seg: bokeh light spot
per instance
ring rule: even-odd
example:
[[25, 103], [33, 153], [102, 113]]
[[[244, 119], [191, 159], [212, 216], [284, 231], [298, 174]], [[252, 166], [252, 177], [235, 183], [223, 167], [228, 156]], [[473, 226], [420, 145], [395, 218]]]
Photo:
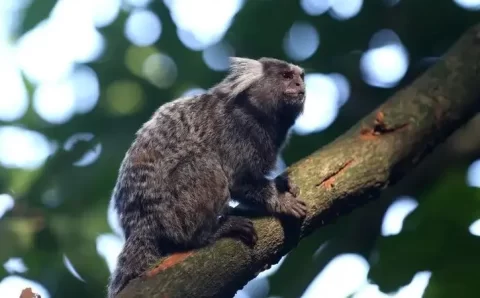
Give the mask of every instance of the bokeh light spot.
[[207, 48], [203, 51], [202, 56], [203, 60], [208, 67], [213, 70], [218, 71], [226, 71], [229, 67], [229, 57], [234, 56], [234, 52], [232, 47], [223, 41], [222, 43], [218, 43]]
[[[93, 148], [84, 153], [84, 155], [78, 160], [73, 163], [74, 166], [86, 166], [91, 164], [95, 162], [99, 157], [102, 150], [102, 147], [100, 143], [97, 143]], [[90, 142], [95, 136], [91, 133], [76, 133], [70, 137], [66, 140], [64, 145], [64, 149], [70, 152], [79, 141]]]
[[103, 36], [92, 26], [87, 27], [83, 28], [78, 32], [74, 33], [76, 38], [83, 41], [81, 44], [75, 44], [75, 49], [68, 49], [66, 50], [73, 54], [73, 61], [81, 63], [85, 63], [92, 62], [100, 58], [105, 49], [105, 40]]
[[41, 199], [42, 203], [48, 208], [57, 208], [62, 202], [64, 198], [65, 197], [62, 197], [58, 188], [56, 187], [52, 187], [48, 189], [42, 194]]
[[425, 290], [428, 285], [429, 281], [431, 277], [431, 272], [427, 271], [416, 272], [411, 282], [407, 286], [401, 287], [399, 291], [395, 294], [395, 298], [406, 298], [419, 297], [423, 297]]
[[261, 272], [257, 275], [257, 278], [266, 278], [276, 273], [281, 266], [284, 261], [285, 261], [286, 255], [280, 259], [278, 263], [274, 264], [268, 269]]
[[115, 270], [117, 262], [118, 257], [125, 242], [119, 237], [113, 234], [102, 234], [97, 237], [96, 241], [96, 245], [97, 253], [104, 258], [107, 264], [108, 268], [111, 274]]
[[431, 272], [427, 271], [416, 272], [411, 282], [407, 285], [400, 288], [396, 293], [392, 294], [386, 294], [380, 291], [378, 285], [367, 283], [362, 286], [351, 298], [422, 298], [431, 276]]
[[53, 82], [65, 78], [71, 71], [75, 63], [91, 62], [99, 58], [105, 47], [105, 40], [95, 26], [95, 22], [99, 25], [105, 25], [113, 20], [118, 13], [119, 5], [119, 0], [88, 0], [84, 1], [68, 0], [62, 0], [56, 2], [48, 18], [42, 21], [32, 29], [20, 37], [14, 48], [16, 61], [29, 80], [35, 84], [46, 81]]
[[125, 56], [125, 63], [128, 69], [135, 75], [143, 78], [143, 72], [142, 74], [144, 64], [146, 59], [150, 56], [159, 53], [157, 49], [151, 46], [143, 47], [139, 47], [132, 45], [127, 50]]
[[35, 281], [24, 278], [20, 276], [15, 275], [11, 275], [4, 278], [0, 283], [0, 292], [2, 295], [2, 297], [19, 297], [23, 289], [27, 288], [31, 288], [33, 292], [39, 295], [43, 298], [49, 298], [51, 297], [49, 293], [45, 287], [39, 283]]
[[363, 5], [363, 0], [332, 0], [330, 6], [331, 4], [331, 8], [330, 12], [331, 16], [339, 20], [346, 20], [351, 18], [357, 15], [360, 11]]
[[[192, 32], [184, 30], [177, 28], [177, 33], [179, 40], [188, 48], [197, 51], [205, 49], [207, 46], [197, 39], [195, 35]], [[210, 44], [211, 43], [207, 44], [210, 45]]]
[[77, 62], [89, 62], [97, 59], [103, 51], [105, 44], [102, 36], [96, 28], [96, 21], [100, 25], [106, 25], [116, 17], [115, 11], [113, 11], [113, 16], [107, 16], [112, 14], [105, 10], [111, 3], [116, 4], [110, 0], [88, 0], [84, 1], [68, 0], [62, 0], [57, 2], [50, 15], [47, 20], [49, 24], [48, 29], [48, 34], [52, 35], [52, 44], [50, 47], [56, 46], [66, 53], [69, 57]]
[[469, 226], [469, 231], [472, 235], [479, 236], [480, 236], [480, 219], [476, 220]]
[[107, 211], [107, 220], [110, 227], [114, 233], [118, 236], [123, 239], [124, 238], [124, 234], [120, 224], [119, 218], [115, 205], [114, 200], [110, 199]]
[[[28, 271], [28, 269], [25, 264], [22, 258], [16, 257], [11, 257], [4, 263], [4, 267], [7, 272], [11, 274], [18, 273], [24, 273]], [[1, 214], [0, 216], [1, 218]]]
[[80, 66], [72, 73], [71, 79], [75, 96], [75, 109], [77, 113], [87, 113], [91, 111], [96, 105], [98, 101], [100, 93], [100, 88], [98, 78], [94, 70], [89, 67], [85, 66]]
[[14, 199], [11, 195], [7, 194], [0, 194], [0, 218], [2, 218], [5, 214], [7, 212], [13, 208], [15, 203]]
[[[242, 290], [238, 290], [235, 294], [236, 295], [232, 298], [252, 298], [247, 292]], [[270, 296], [269, 298], [271, 298]]]
[[292, 26], [288, 32], [284, 40], [284, 49], [288, 56], [294, 60], [299, 61], [305, 60], [313, 55], [317, 50], [319, 46], [320, 42], [320, 38], [318, 33], [316, 29], [311, 25], [305, 22], [295, 22]]
[[389, 88], [395, 86], [403, 77], [407, 71], [409, 62], [408, 53], [398, 37], [392, 30], [381, 30], [372, 37], [370, 43], [371, 49], [365, 52], [362, 57], [360, 62], [360, 66], [364, 80], [369, 84], [376, 87]]
[[395, 235], [401, 232], [403, 226], [403, 222], [407, 215], [414, 211], [418, 205], [417, 201], [410, 197], [404, 196], [399, 198], [390, 205], [386, 212], [382, 223], [381, 234], [385, 236]]
[[240, 291], [244, 293], [247, 297], [268, 297], [268, 294], [270, 290], [270, 283], [268, 279], [264, 277], [256, 277], [248, 282]]
[[153, 0], [124, 0], [124, 4], [125, 3], [131, 6], [141, 8], [147, 7], [152, 1]]
[[401, 41], [399, 37], [393, 30], [387, 29], [381, 29], [374, 33], [369, 41], [369, 47], [372, 48], [378, 48], [386, 45], [395, 44], [401, 44]]
[[473, 11], [480, 10], [480, 0], [454, 0], [455, 3], [459, 6], [467, 10], [471, 10]]
[[[362, 256], [354, 254], [341, 254], [336, 257], [327, 264], [323, 270], [314, 279], [303, 293], [302, 298], [333, 297], [347, 297], [353, 293], [363, 284], [366, 282], [367, 275], [369, 268], [369, 264]], [[339, 286], [338, 280], [342, 280], [342, 286]]]
[[20, 119], [27, 112], [29, 101], [27, 91], [23, 81], [23, 79], [19, 70], [15, 64], [10, 53], [4, 53], [0, 48], [0, 81], [5, 82], [0, 89], [0, 120], [5, 121], [12, 121]]
[[144, 101], [144, 92], [141, 86], [137, 83], [132, 81], [125, 80], [121, 80], [113, 83], [107, 87], [106, 94], [106, 106], [109, 112], [115, 115], [123, 115], [132, 114], [137, 112], [143, 107]]
[[71, 119], [75, 112], [76, 106], [75, 90], [71, 82], [65, 80], [57, 83], [44, 83], [38, 86], [35, 91], [33, 97], [33, 108], [42, 119], [53, 124], [62, 124]]
[[40, 167], [51, 153], [51, 147], [46, 137], [37, 132], [13, 126], [4, 126], [0, 128], [0, 164], [5, 167], [10, 168], [15, 168], [34, 169]]
[[316, 16], [320, 15], [324, 13], [329, 9], [331, 0], [300, 0], [300, 4], [303, 9], [307, 14], [312, 16]]
[[167, 6], [170, 10], [171, 17], [177, 26], [177, 33], [180, 40], [189, 48], [193, 50], [201, 50], [220, 41], [230, 26], [233, 18], [243, 5], [244, 0], [205, 0], [201, 1], [195, 0], [172, 0], [170, 1], [164, 1]]
[[156, 14], [151, 11], [142, 9], [138, 9], [133, 11], [129, 16], [125, 24], [125, 36], [134, 44], [138, 46], [146, 46], [151, 45], [157, 41], [160, 37], [162, 31], [162, 27], [161, 22], [159, 18]]
[[338, 103], [340, 99], [340, 93], [335, 83], [332, 78], [326, 75], [317, 73], [305, 75], [306, 95], [304, 109], [303, 113], [298, 117], [294, 126], [295, 132], [299, 134], [306, 134], [322, 130], [326, 128], [333, 123], [338, 113]]
[[32, 0], [2, 0], [4, 1], [0, 1], [0, 9], [2, 9], [8, 11], [8, 10], [12, 11], [19, 10], [24, 8], [31, 3]]
[[121, 0], [88, 0], [90, 1], [83, 0], [83, 2], [90, 2], [92, 6], [93, 18], [94, 23], [96, 27], [104, 27], [109, 25], [114, 22], [117, 17], [119, 13], [121, 4]]
[[195, 88], [191, 88], [182, 93], [183, 94], [179, 97], [190, 97], [200, 95], [205, 93], [206, 91], [205, 89], [197, 87], [193, 87]]
[[338, 105], [341, 106], [345, 104], [350, 96], [350, 84], [348, 80], [344, 75], [337, 73], [333, 73], [328, 75], [333, 81], [336, 86], [339, 93], [338, 101]]
[[16, 52], [16, 58], [19, 65], [30, 82], [37, 83], [44, 81], [57, 81], [67, 76], [73, 68], [73, 58], [71, 53], [66, 49], [64, 44], [60, 45], [58, 44], [61, 39], [61, 36], [55, 36], [55, 30], [49, 29], [53, 26], [47, 21], [42, 21], [37, 26], [20, 37], [17, 43]]
[[63, 262], [68, 271], [76, 278], [79, 280], [84, 282], [84, 279], [82, 278], [74, 267], [69, 258], [64, 254], [63, 257]]
[[469, 167], [467, 171], [467, 183], [469, 186], [476, 187], [480, 188], [480, 159], [475, 161], [469, 166]]
[[314, 253], [312, 257], [314, 259], [315, 259], [319, 258], [326, 248], [329, 247], [330, 243], [330, 241], [328, 240], [326, 241], [324, 241], [317, 249]]
[[160, 53], [156, 53], [151, 55], [144, 61], [142, 69], [143, 74], [148, 80], [150, 82], [159, 88], [165, 89], [171, 86], [176, 81], [177, 75], [177, 67], [173, 59], [166, 55]]

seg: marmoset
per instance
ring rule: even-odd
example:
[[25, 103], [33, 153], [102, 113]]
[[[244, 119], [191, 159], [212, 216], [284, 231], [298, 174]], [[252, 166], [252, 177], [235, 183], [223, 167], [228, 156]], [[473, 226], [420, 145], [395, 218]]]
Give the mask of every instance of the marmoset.
[[307, 210], [305, 203], [297, 197], [298, 188], [290, 182], [286, 173], [270, 180], [266, 177], [275, 167], [277, 157], [287, 140], [292, 126], [303, 110], [305, 98], [304, 71], [301, 67], [284, 61], [271, 58], [255, 59], [232, 57], [226, 78], [203, 94], [174, 100], [161, 106], [139, 130], [120, 167], [118, 178], [112, 194], [112, 202], [117, 213], [126, 241], [118, 259], [117, 267], [109, 282], [108, 295], [113, 298], [132, 279], [141, 275], [162, 256], [203, 247], [222, 237], [230, 237], [238, 239], [252, 247], [258, 239], [252, 223], [248, 218], [227, 213], [230, 198], [261, 208], [270, 214], [292, 216], [299, 219], [305, 217]]

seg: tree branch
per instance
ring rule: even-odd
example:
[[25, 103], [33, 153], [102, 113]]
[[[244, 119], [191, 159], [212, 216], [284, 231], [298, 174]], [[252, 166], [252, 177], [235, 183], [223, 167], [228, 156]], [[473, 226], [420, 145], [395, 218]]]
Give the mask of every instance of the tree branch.
[[382, 189], [396, 182], [417, 164], [437, 145], [480, 110], [480, 24], [466, 32], [440, 61], [407, 88], [400, 91], [332, 143], [292, 166], [288, 170], [290, 177], [301, 189], [300, 197], [309, 205], [308, 217], [301, 223], [280, 221], [272, 217], [256, 219], [254, 223], [260, 239], [253, 250], [236, 240], [223, 239], [208, 247], [192, 252], [174, 255], [160, 260], [160, 265], [144, 277], [133, 280], [120, 294], [119, 298], [139, 297], [231, 297], [251, 279], [277, 261], [314, 230], [328, 223], [375, 198]]

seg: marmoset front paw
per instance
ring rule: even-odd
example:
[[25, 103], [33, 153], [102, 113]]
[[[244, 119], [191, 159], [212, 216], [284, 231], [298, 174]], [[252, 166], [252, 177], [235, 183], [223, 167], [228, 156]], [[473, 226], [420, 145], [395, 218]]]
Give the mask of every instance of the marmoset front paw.
[[236, 238], [240, 240], [248, 246], [252, 247], [257, 243], [258, 237], [252, 221], [247, 218], [239, 216], [228, 216], [222, 226], [220, 227], [219, 234], [220, 237], [229, 237]]
[[298, 196], [300, 193], [300, 188], [289, 179], [288, 180], [287, 191], [294, 197], [298, 197]]
[[292, 216], [299, 219], [305, 217], [307, 213], [307, 206], [305, 202], [296, 197], [290, 192], [286, 192], [279, 195], [277, 205], [276, 203], [275, 213], [285, 215]]
[[297, 185], [293, 183], [286, 173], [285, 173], [275, 178], [275, 184], [278, 191], [280, 193], [289, 192], [292, 196], [297, 197], [300, 193], [300, 189]]

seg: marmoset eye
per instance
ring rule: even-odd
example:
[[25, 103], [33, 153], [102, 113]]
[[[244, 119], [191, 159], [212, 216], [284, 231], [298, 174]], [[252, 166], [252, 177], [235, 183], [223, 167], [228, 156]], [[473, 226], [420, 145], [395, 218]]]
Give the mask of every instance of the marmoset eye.
[[282, 74], [283, 78], [288, 79], [292, 79], [293, 77], [293, 73], [289, 71], [287, 72], [283, 72]]

